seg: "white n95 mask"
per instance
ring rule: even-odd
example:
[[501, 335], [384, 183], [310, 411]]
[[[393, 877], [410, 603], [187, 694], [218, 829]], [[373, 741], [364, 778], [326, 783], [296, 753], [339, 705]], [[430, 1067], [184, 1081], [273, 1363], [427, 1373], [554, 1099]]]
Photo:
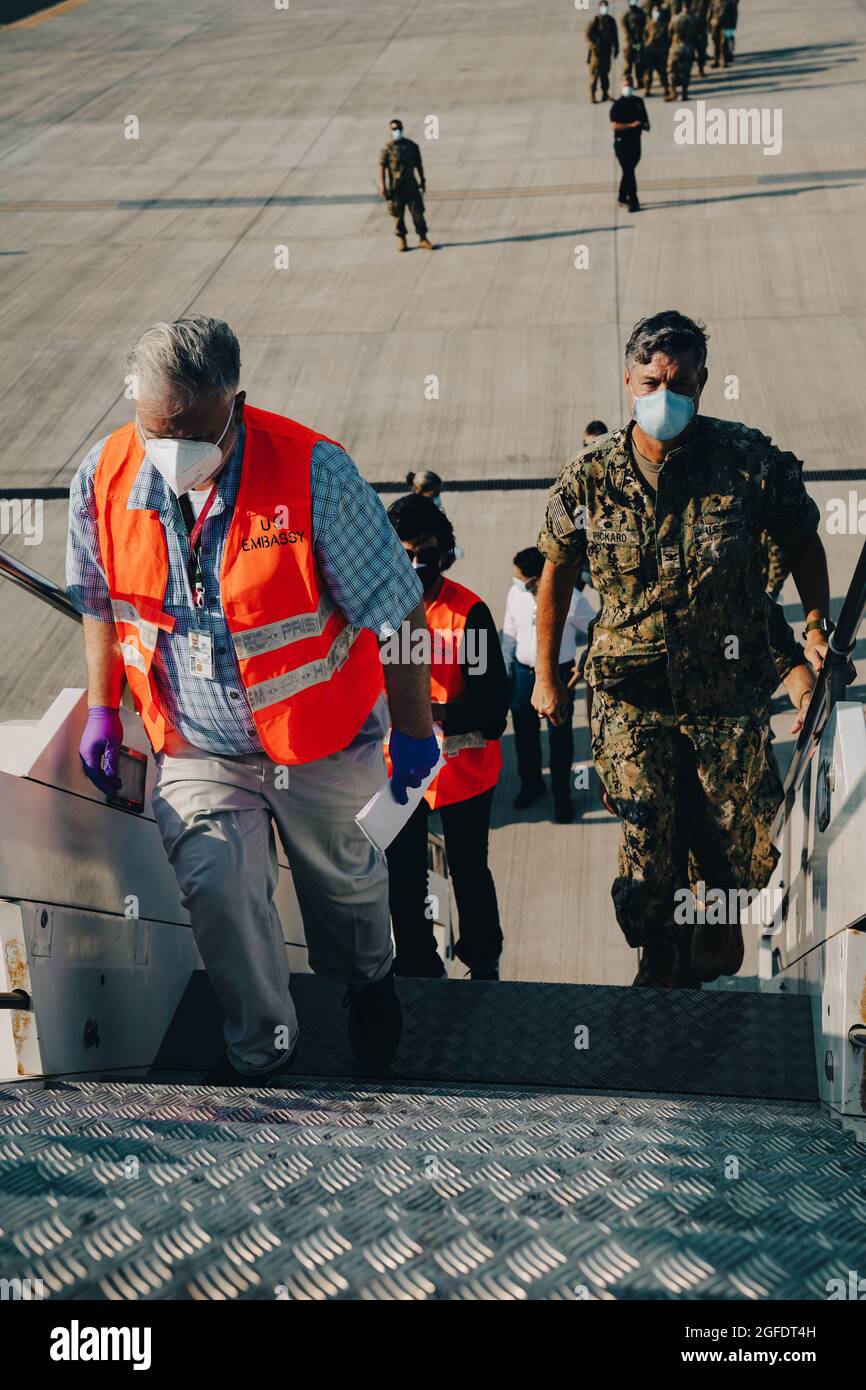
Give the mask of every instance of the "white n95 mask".
[[676, 393], [666, 388], [660, 388], [651, 393], [633, 397], [633, 418], [645, 433], [656, 440], [665, 441], [675, 438], [686, 428], [695, 415], [695, 402], [693, 398]]
[[146, 456], [164, 479], [175, 495], [179, 496], [203, 483], [215, 474], [222, 465], [221, 445], [230, 427], [234, 412], [234, 399], [226, 424], [216, 444], [179, 438], [145, 438], [137, 421], [138, 430], [144, 444]]

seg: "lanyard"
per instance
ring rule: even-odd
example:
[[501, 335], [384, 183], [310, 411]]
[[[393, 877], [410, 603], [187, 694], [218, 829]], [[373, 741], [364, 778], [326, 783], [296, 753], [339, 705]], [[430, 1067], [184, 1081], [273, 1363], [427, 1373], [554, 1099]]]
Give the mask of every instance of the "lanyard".
[[179, 499], [183, 516], [189, 532], [190, 564], [188, 574], [196, 608], [203, 609], [205, 601], [205, 594], [199, 554], [203, 526], [217, 495], [218, 484], [214, 483], [201, 511], [190, 528], [190, 521], [193, 516], [192, 506], [186, 493]]

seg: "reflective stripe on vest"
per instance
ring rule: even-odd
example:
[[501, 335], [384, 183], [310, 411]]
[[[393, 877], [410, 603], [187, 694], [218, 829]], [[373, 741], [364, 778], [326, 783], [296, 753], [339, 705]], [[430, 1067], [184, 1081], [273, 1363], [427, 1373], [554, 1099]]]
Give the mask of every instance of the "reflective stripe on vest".
[[442, 751], [445, 756], [455, 756], [462, 750], [468, 748], [485, 748], [488, 742], [478, 730], [458, 735], [450, 735], [442, 738]]
[[137, 628], [139, 640], [142, 647], [151, 652], [155, 649], [159, 631], [157, 625], [143, 618], [134, 605], [127, 601], [111, 599], [112, 610], [116, 622], [123, 621]]
[[316, 612], [301, 614], [256, 628], [232, 633], [234, 647], [239, 660], [275, 650], [312, 635], [317, 636], [323, 634], [327, 621], [337, 609], [329, 593], [323, 592]]
[[354, 627], [346, 626], [336, 636], [326, 656], [309, 663], [281, 676], [247, 687], [247, 697], [251, 710], [255, 712], [295, 695], [300, 691], [314, 685], [329, 681], [335, 673], [341, 669], [347, 660], [350, 649], [362, 630]]

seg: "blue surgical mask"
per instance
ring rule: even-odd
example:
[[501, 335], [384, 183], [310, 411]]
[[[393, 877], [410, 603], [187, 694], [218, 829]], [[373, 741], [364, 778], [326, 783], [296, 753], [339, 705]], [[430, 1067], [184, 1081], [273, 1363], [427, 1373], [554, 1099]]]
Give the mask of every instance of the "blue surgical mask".
[[653, 439], [665, 441], [675, 438], [683, 432], [695, 416], [695, 401], [693, 397], [682, 395], [665, 388], [660, 388], [649, 394], [633, 397], [632, 417], [644, 432]]
[[512, 582], [513, 586], [517, 589], [525, 592], [527, 589], [527, 585], [525, 581], [517, 578], [518, 577], [513, 577]]
[[402, 138], [403, 134], [403, 130], [395, 129], [391, 131], [392, 139], [398, 141]]

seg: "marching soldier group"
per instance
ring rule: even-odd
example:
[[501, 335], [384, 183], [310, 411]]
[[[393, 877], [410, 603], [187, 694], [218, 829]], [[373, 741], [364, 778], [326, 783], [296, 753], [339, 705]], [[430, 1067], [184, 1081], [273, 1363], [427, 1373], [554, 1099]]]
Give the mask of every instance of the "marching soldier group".
[[[711, 68], [726, 67], [733, 63], [735, 34], [738, 17], [738, 0], [641, 0], [629, 0], [629, 5], [620, 22], [622, 33], [623, 81], [634, 87], [644, 84], [646, 96], [651, 95], [654, 77], [658, 76], [666, 100], [687, 99], [690, 76], [694, 67], [704, 77], [710, 38], [713, 46]], [[595, 102], [599, 86], [602, 101], [610, 99], [610, 76], [612, 61], [620, 55], [619, 34], [607, 0], [601, 0], [597, 13], [591, 20], [586, 30], [591, 102]]]

